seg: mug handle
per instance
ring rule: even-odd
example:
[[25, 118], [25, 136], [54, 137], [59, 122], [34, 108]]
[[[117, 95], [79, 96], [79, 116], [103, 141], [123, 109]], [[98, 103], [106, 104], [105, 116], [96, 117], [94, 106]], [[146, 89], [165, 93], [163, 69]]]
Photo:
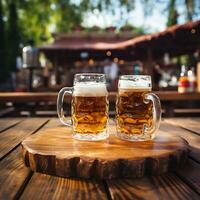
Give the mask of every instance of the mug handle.
[[147, 94], [146, 93], [144, 97], [146, 101], [147, 100], [148, 100], [152, 101], [153, 105], [153, 121], [152, 125], [148, 130], [149, 133], [152, 134], [157, 131], [160, 125], [161, 117], [161, 106], [159, 97], [153, 93], [148, 93]]
[[73, 88], [71, 87], [65, 87], [61, 89], [58, 94], [57, 101], [57, 112], [59, 119], [63, 124], [71, 127], [72, 126], [72, 122], [69, 122], [64, 115], [63, 106], [64, 96], [66, 93], [71, 94], [72, 94], [73, 90]]

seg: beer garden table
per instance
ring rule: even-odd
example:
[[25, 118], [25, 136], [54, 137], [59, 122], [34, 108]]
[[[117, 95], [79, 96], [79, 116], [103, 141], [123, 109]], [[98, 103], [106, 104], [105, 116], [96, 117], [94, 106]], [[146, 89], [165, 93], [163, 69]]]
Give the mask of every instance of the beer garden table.
[[[25, 105], [28, 103], [35, 103], [29, 109], [31, 113], [31, 116], [35, 116], [35, 112], [38, 111], [34, 108], [36, 103], [38, 107], [38, 103], [43, 102], [51, 102], [56, 103], [58, 93], [56, 92], [0, 92], [0, 104], [4, 104], [8, 102], [12, 102], [15, 108], [11, 108], [7, 109], [4, 111], [0, 111], [0, 115], [1, 117], [1, 113], [6, 114], [7, 111], [8, 113], [9, 114], [14, 113], [18, 114], [18, 108], [20, 112], [20, 108], [24, 109]], [[174, 117], [175, 113], [175, 102], [185, 102], [186, 106], [190, 102], [196, 101], [200, 102], [200, 92], [192, 93], [187, 93], [181, 94], [176, 91], [155, 91], [157, 92], [153, 92], [158, 95], [162, 103], [162, 107], [164, 108], [166, 117]], [[115, 103], [116, 99], [116, 92], [109, 92], [109, 102], [111, 103]], [[69, 104], [71, 102], [71, 98], [68, 94], [65, 97], [65, 102]], [[183, 112], [187, 110], [193, 113], [194, 112], [200, 112], [199, 109], [187, 109], [189, 108], [183, 110]], [[44, 106], [44, 105], [42, 107], [46, 108]]]
[[[167, 132], [174, 135], [178, 135], [188, 141], [190, 150], [188, 161], [185, 166], [177, 171], [168, 173], [158, 176], [151, 176], [134, 179], [119, 179], [99, 181], [91, 180], [62, 178], [29, 171], [31, 170], [25, 166], [22, 159], [20, 143], [28, 136], [32, 134], [36, 134], [46, 128], [61, 126], [57, 118], [5, 118], [0, 120], [0, 199], [76, 199], [74, 200], [83, 199], [106, 199], [110, 200], [129, 199], [168, 199], [200, 199], [200, 125], [200, 118], [187, 118], [183, 119], [179, 118], [173, 118], [163, 119], [158, 133], [161, 134]], [[111, 122], [114, 123], [114, 122], [111, 118]]]

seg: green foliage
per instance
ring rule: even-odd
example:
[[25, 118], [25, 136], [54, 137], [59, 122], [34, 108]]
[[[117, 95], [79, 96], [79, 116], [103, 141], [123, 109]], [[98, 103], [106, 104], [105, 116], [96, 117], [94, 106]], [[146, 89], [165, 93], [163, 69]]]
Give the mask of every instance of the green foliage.
[[44, 0], [46, 1], [38, 0], [31, 0], [27, 1], [23, 0], [19, 5], [18, 14], [19, 12], [20, 25], [21, 31], [23, 35], [23, 43], [26, 43], [28, 39], [33, 39], [37, 45], [38, 44], [41, 43], [50, 39], [51, 38], [51, 34], [49, 30], [49, 26], [51, 22], [52, 9], [51, 8], [51, 0]]
[[3, 19], [2, 1], [3, 0], [0, 0], [0, 82], [2, 82], [6, 76], [4, 75], [7, 74], [6, 71], [5, 64], [6, 66], [5, 54], [6, 56], [5, 40], [5, 25]]
[[69, 4], [71, 3], [68, 1], [62, 0], [58, 0], [54, 2], [54, 5], [56, 5], [53, 13], [52, 14], [52, 20], [53, 18], [55, 25], [56, 23], [56, 32], [68, 32], [70, 31], [77, 26], [81, 24], [82, 20], [82, 12], [80, 12], [79, 7], [73, 4]]
[[20, 34], [18, 24], [18, 17], [16, 8], [16, 4], [12, 0], [8, 6], [9, 14], [8, 19], [7, 36], [7, 46], [8, 58], [7, 56], [8, 61], [8, 65], [9, 71], [15, 71], [16, 69], [16, 59], [19, 54], [20, 54], [19, 50], [20, 38]]
[[[33, 39], [36, 45], [48, 42], [52, 40], [52, 32], [69, 32], [82, 24], [85, 13], [89, 12], [93, 12], [96, 10], [101, 13], [108, 13], [111, 15], [120, 15], [120, 22], [116, 21], [117, 27], [122, 27], [131, 21], [129, 14], [135, 9], [135, 0], [57, 0], [0, 0], [0, 69], [0, 73], [4, 78], [7, 70], [11, 71], [15, 70], [15, 62], [16, 58], [21, 52], [19, 47], [21, 43], [25, 45], [29, 39]], [[181, 5], [185, 8], [185, 12], [183, 12], [187, 20], [192, 19], [199, 14], [200, 6], [200, 0], [171, 0], [167, 1], [155, 0], [141, 0], [146, 15], [151, 15], [155, 5], [165, 3], [168, 17], [168, 21], [167, 25], [169, 26], [177, 23], [177, 6]], [[138, 33], [144, 33], [144, 28], [133, 28], [133, 32]], [[2, 66], [7, 66], [6, 68], [2, 69]], [[7, 54], [7, 63], [5, 58]]]
[[177, 12], [175, 5], [175, 0], [170, 0], [168, 12], [169, 12], [168, 14], [167, 27], [169, 27], [173, 25], [177, 24], [178, 13]]
[[188, 20], [192, 20], [193, 19], [193, 15], [195, 11], [194, 5], [195, 7], [195, 1], [193, 0], [185, 0], [186, 9], [187, 13], [187, 18]]
[[[103, 11], [114, 14], [120, 12], [122, 23], [120, 27], [127, 23], [129, 19], [128, 13], [134, 10], [135, 6], [135, 0], [82, 0], [78, 1], [74, 0], [12, 0], [4, 0], [5, 7], [4, 5], [5, 10], [4, 14], [8, 16], [8, 11], [9, 3], [14, 2], [17, 8], [18, 22], [18, 27], [20, 31], [21, 39], [22, 43], [26, 44], [27, 39], [31, 38], [34, 39], [36, 44], [46, 43], [51, 40], [51, 32], [70, 32], [73, 28], [78, 26], [82, 23], [84, 14], [89, 11], [93, 11], [95, 9], [99, 10], [99, 12]], [[170, 0], [165, 2], [166, 6], [166, 12], [168, 12], [168, 21], [167, 25], [169, 26], [177, 23], [177, 3], [184, 5], [187, 11], [188, 19], [195, 15], [197, 8], [199, 9], [198, 5], [199, 0]], [[151, 0], [140, 0], [144, 6], [144, 12], [150, 16], [155, 4], [163, 3], [163, 1]]]
[[[164, 13], [162, 14], [167, 14], [168, 18], [167, 23], [166, 25], [168, 26], [176, 24], [179, 16], [185, 18], [185, 22], [186, 21], [192, 20], [200, 16], [200, 0], [141, 0], [143, 6], [144, 14], [147, 16], [151, 15], [156, 6], [161, 7], [161, 6], [165, 8], [164, 9], [160, 11]], [[178, 7], [181, 7], [181, 13], [177, 13]]]

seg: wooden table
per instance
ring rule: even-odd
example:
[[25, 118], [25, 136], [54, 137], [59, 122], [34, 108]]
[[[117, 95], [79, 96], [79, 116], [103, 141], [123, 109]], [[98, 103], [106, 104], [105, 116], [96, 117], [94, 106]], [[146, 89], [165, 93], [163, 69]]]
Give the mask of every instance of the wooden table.
[[58, 119], [32, 118], [22, 119], [18, 118], [2, 119], [0, 121], [0, 199], [72, 199], [76, 200], [81, 199], [87, 199], [91, 200], [96, 199], [100, 199], [117, 200], [122, 199], [126, 200], [139, 199], [167, 199], [165, 200], [174, 199], [200, 199], [200, 127], [200, 118], [176, 119], [166, 119], [162, 121], [159, 133], [170, 132], [171, 134], [178, 135], [186, 139], [190, 145], [190, 152], [188, 161], [184, 168], [172, 173], [168, 173], [157, 177], [146, 177], [139, 179], [122, 179], [106, 181], [96, 181], [76, 179], [68, 179], [32, 172], [24, 164], [21, 157], [21, 148], [20, 143], [28, 136], [32, 134], [36, 134], [43, 129], [52, 127], [61, 126]]
[[[23, 103], [32, 102], [51, 101], [56, 102], [58, 93], [56, 92], [0, 92], [0, 102], [10, 102]], [[189, 93], [181, 94], [176, 91], [155, 91], [154, 93], [158, 95], [161, 101], [177, 101], [196, 100], [200, 100], [200, 93]], [[116, 92], [109, 92], [109, 99], [111, 102], [115, 102], [116, 98]], [[71, 101], [68, 94], [67, 96], [66, 99], [67, 103], [69, 103]]]
[[[0, 92], [0, 104], [4, 104], [8, 102], [12, 102], [15, 107], [20, 110], [24, 109], [25, 105], [32, 103], [34, 103], [29, 109], [31, 113], [31, 117], [35, 115], [35, 104], [37, 104], [37, 108], [39, 103], [44, 102], [52, 102], [56, 105], [57, 97], [58, 93], [56, 92]], [[176, 91], [155, 91], [157, 92], [153, 92], [158, 95], [161, 101], [163, 107], [165, 111], [165, 116], [169, 117], [173, 117], [175, 113], [175, 103], [180, 102], [187, 102], [185, 103], [196, 101], [200, 101], [200, 93], [189, 93], [181, 94]], [[109, 102], [113, 105], [115, 104], [116, 98], [116, 92], [109, 92]], [[65, 102], [69, 104], [71, 102], [71, 98], [70, 95], [66, 95], [65, 100]], [[198, 109], [186, 109], [190, 112], [198, 112], [199, 114], [200, 110]], [[12, 112], [17, 112], [17, 110], [12, 110]], [[42, 109], [45, 108], [43, 104]], [[9, 112], [11, 110], [8, 110], [8, 114]], [[187, 103], [186, 106], [187, 108]]]

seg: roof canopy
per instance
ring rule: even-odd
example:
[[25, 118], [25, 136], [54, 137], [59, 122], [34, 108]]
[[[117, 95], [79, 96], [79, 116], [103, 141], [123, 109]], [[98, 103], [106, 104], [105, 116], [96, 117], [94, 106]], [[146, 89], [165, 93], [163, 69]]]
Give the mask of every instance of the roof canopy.
[[108, 50], [112, 51], [112, 55], [121, 58], [131, 60], [140, 59], [142, 60], [146, 54], [147, 50], [150, 50], [153, 56], [153, 57], [157, 58], [163, 56], [163, 54], [167, 52], [172, 56], [184, 54], [193, 52], [200, 47], [200, 20], [198, 20], [193, 22], [189, 22], [182, 25], [176, 25], [169, 28], [164, 31], [153, 34], [151, 34], [140, 36], [130, 39], [115, 37], [114, 38], [110, 37], [105, 38], [101, 37], [85, 37], [81, 38], [80, 36], [72, 37], [58, 36], [54, 43], [47, 45], [39, 47], [41, 51], [45, 52], [49, 58], [56, 57], [61, 59], [76, 60], [80, 58], [80, 52], [85, 51], [89, 52], [89, 57], [93, 57], [95, 59], [99, 59], [106, 58], [106, 53]]

